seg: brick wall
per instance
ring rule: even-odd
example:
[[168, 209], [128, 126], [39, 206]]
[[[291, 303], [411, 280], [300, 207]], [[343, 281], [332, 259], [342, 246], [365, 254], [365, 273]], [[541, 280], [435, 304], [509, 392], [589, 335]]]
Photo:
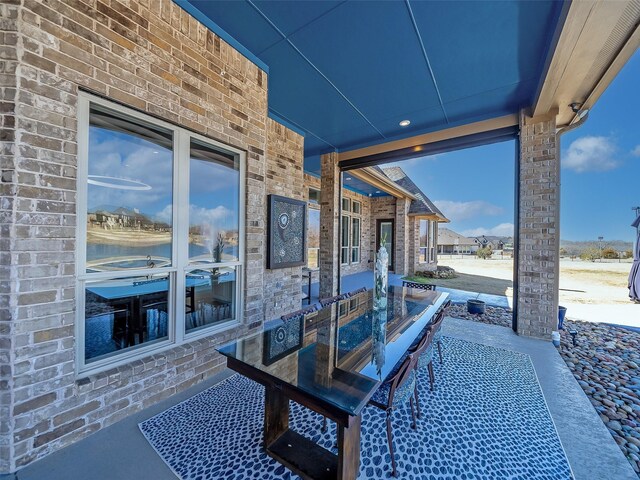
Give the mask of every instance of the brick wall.
[[337, 295], [337, 281], [340, 265], [340, 258], [338, 246], [340, 199], [339, 192], [339, 180], [340, 174], [338, 166], [338, 153], [331, 153], [321, 156], [321, 183], [320, 196], [321, 200], [319, 265], [320, 269], [319, 294], [321, 298]]
[[[266, 178], [266, 194], [274, 194], [301, 200], [308, 200], [308, 193], [304, 185], [303, 162], [304, 155], [303, 150], [304, 137], [287, 129], [273, 120], [267, 119], [267, 155]], [[264, 279], [265, 316], [268, 320], [277, 317], [300, 308], [302, 298], [301, 281], [302, 267], [265, 270]], [[267, 206], [265, 201], [264, 219], [266, 223]]]
[[11, 445], [12, 425], [11, 411], [13, 366], [11, 361], [12, 351], [12, 336], [13, 332], [10, 312], [15, 306], [15, 297], [10, 294], [15, 287], [11, 279], [12, 266], [15, 260], [11, 254], [11, 240], [13, 236], [15, 213], [14, 195], [15, 191], [15, 116], [16, 78], [18, 25], [17, 20], [19, 9], [17, 1], [0, 3], [0, 472], [9, 471], [13, 457]]
[[535, 121], [522, 115], [521, 120], [519, 180], [520, 187], [519, 218], [519, 248], [518, 269], [519, 275], [517, 312], [518, 318], [518, 333], [529, 336], [549, 339], [552, 331], [556, 328], [558, 304], [559, 216], [559, 202], [560, 198], [559, 179], [560, 175], [559, 148], [555, 127], [555, 117]]
[[400, 198], [396, 200], [395, 223], [395, 251], [394, 270], [396, 274], [406, 275], [409, 269], [408, 265], [410, 238], [412, 233], [409, 229], [409, 219], [408, 214], [410, 203], [409, 199]]
[[[0, 361], [10, 354], [13, 372], [4, 365], [0, 371], [0, 407], [3, 419], [14, 419], [0, 424], [0, 473], [13, 470], [100, 429], [196, 383], [222, 369], [225, 362], [212, 348], [264, 320], [264, 273], [266, 226], [266, 183], [276, 191], [282, 180], [265, 182], [267, 170], [302, 162], [293, 158], [300, 153], [301, 138], [270, 124], [270, 138], [283, 137], [267, 146], [267, 75], [169, 0], [41, 0], [23, 0], [19, 6], [2, 4], [2, 111], [2, 271], [5, 276], [10, 263], [12, 283], [2, 282], [2, 316], [0, 320]], [[111, 370], [80, 379], [75, 373], [75, 258], [77, 138], [77, 97], [80, 87], [247, 151], [245, 300], [244, 325], [213, 337], [190, 342]], [[264, 161], [267, 147], [289, 158]], [[17, 74], [11, 60], [17, 39]], [[15, 139], [9, 127], [15, 110]], [[292, 289], [293, 273], [287, 281]]]

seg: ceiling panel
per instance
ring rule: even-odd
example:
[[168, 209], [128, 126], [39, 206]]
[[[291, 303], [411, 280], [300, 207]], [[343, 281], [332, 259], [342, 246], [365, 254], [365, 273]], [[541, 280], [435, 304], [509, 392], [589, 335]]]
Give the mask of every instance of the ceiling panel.
[[374, 125], [380, 120], [411, 110], [439, 105], [438, 95], [428, 73], [428, 67], [422, 56], [420, 42], [411, 22], [409, 12], [404, 2], [389, 1], [368, 3], [365, 9], [359, 2], [347, 2], [291, 36], [290, 40]]
[[[320, 76], [287, 42], [281, 42], [262, 54], [261, 58], [270, 66], [269, 93], [269, 103], [277, 106], [277, 113], [287, 119], [295, 119], [294, 123], [322, 138], [328, 135], [355, 128], [364, 127], [367, 123], [322, 76]], [[371, 127], [371, 133], [376, 132]]]
[[[283, 1], [271, 0], [259, 0], [252, 3], [271, 20], [285, 36], [290, 35], [296, 31], [330, 11], [344, 2], [344, 0], [339, 1], [321, 0], [305, 0], [303, 5], [298, 2], [290, 0]], [[233, 3], [231, 2], [221, 2], [224, 3]]]
[[[190, 2], [269, 67], [269, 108], [271, 112], [305, 131], [305, 153], [309, 155], [379, 143], [516, 112], [530, 103], [538, 84], [563, 3], [545, 0], [463, 1], [447, 2], [425, 1], [296, 1], [213, 1], [194, 0]], [[399, 128], [398, 122], [404, 119], [412, 120], [409, 128]], [[443, 113], [439, 94], [447, 115]], [[422, 44], [428, 57], [427, 64]]]
[[[547, 44], [555, 26], [562, 2], [537, 1], [501, 1], [470, 1], [448, 2], [446, 9], [433, 2], [411, 1], [410, 5], [413, 11], [444, 102], [456, 101], [479, 93], [493, 91], [498, 88], [538, 78], [545, 58]], [[526, 97], [531, 96], [533, 91], [520, 89], [520, 95]]]
[[[256, 55], [266, 48], [282, 40], [282, 36], [270, 25], [264, 19], [251, 4], [245, 1], [221, 1], [199, 0], [189, 0], [189, 2], [238, 41], [251, 52]], [[243, 33], [239, 34], [239, 28]]]

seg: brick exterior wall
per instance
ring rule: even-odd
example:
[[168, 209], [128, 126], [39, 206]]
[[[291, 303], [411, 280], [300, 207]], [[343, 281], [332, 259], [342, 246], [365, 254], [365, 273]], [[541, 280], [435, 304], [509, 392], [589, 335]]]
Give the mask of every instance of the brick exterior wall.
[[550, 338], [551, 332], [556, 329], [558, 308], [559, 234], [560, 171], [559, 152], [559, 144], [556, 132], [555, 118], [545, 120], [533, 121], [521, 114], [520, 155], [519, 172], [520, 200], [518, 209], [519, 219], [518, 297], [517, 310], [519, 334], [546, 339]]
[[[299, 188], [302, 184], [301, 137], [267, 121], [267, 78], [265, 73], [169, 0], [110, 0], [23, 0], [19, 5], [2, 4], [1, 43], [2, 145], [1, 262], [2, 274], [0, 333], [0, 414], [0, 472], [12, 471], [188, 387], [221, 370], [225, 362], [212, 348], [263, 322], [265, 310], [274, 314], [285, 304], [263, 301], [281, 283], [285, 291], [300, 293], [298, 271], [265, 273], [266, 192], [280, 192], [293, 174]], [[89, 377], [78, 377], [75, 372], [75, 296], [77, 121], [77, 94], [80, 87], [247, 151], [246, 204], [246, 243], [244, 324], [215, 336], [193, 341]]]
[[13, 329], [9, 312], [15, 308], [16, 297], [10, 293], [15, 287], [12, 277], [14, 259], [11, 254], [11, 239], [14, 233], [15, 223], [14, 195], [15, 191], [15, 116], [16, 82], [18, 26], [17, 20], [19, 9], [17, 1], [0, 3], [0, 160], [0, 473], [10, 471], [12, 459], [12, 419], [11, 415], [13, 364], [11, 360], [13, 347]]
[[339, 216], [340, 206], [339, 177], [338, 156], [335, 152], [321, 156], [321, 197], [319, 266], [320, 270], [319, 291], [320, 298], [333, 296], [338, 293], [338, 274], [340, 266], [340, 258], [338, 248]]
[[396, 274], [405, 275], [408, 273], [408, 267], [409, 249], [411, 234], [409, 227], [409, 220], [408, 213], [410, 205], [410, 200], [403, 198], [396, 199], [395, 222], [395, 252], [394, 269]]
[[[266, 195], [273, 194], [308, 201], [308, 193], [304, 187], [303, 160], [304, 137], [286, 128], [269, 118], [267, 124], [267, 156], [266, 179]], [[265, 270], [264, 279], [265, 319], [272, 319], [301, 308], [302, 295], [301, 284], [302, 267], [292, 267], [283, 269]], [[264, 222], [267, 218], [267, 205], [265, 201]], [[264, 267], [266, 269], [266, 257]]]

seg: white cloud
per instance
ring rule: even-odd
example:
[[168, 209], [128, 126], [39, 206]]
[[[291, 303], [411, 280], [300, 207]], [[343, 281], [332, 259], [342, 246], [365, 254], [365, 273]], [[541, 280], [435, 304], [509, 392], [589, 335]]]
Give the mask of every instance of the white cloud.
[[562, 154], [561, 161], [563, 168], [571, 169], [579, 173], [590, 171], [604, 171], [611, 170], [619, 166], [619, 162], [613, 157], [616, 151], [616, 147], [612, 140], [606, 137], [586, 136], [588, 137], [582, 137], [572, 142], [566, 152]]
[[473, 229], [465, 230], [461, 234], [468, 237], [475, 237], [483, 235], [496, 236], [513, 236], [514, 232], [514, 223], [502, 223], [492, 228], [485, 228], [481, 227]]
[[640, 157], [640, 144], [633, 149], [631, 153], [633, 156]]
[[504, 210], [503, 208], [484, 201], [478, 200], [466, 202], [460, 202], [445, 200], [437, 200], [433, 202], [444, 214], [448, 218], [453, 222], [460, 221], [481, 216], [493, 216], [502, 214]]

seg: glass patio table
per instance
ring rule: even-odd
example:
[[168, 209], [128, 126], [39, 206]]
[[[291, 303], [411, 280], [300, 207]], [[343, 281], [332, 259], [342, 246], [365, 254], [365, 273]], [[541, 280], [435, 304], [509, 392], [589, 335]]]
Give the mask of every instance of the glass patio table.
[[[227, 367], [265, 386], [264, 446], [268, 454], [304, 478], [315, 479], [355, 479], [359, 471], [361, 412], [383, 381], [434, 317], [448, 297], [448, 293], [401, 287], [389, 287], [386, 307], [374, 308], [373, 290], [361, 293], [307, 315], [285, 320], [266, 322], [264, 328], [217, 349], [227, 358]], [[337, 426], [338, 456], [288, 428], [290, 399], [333, 420]]]

